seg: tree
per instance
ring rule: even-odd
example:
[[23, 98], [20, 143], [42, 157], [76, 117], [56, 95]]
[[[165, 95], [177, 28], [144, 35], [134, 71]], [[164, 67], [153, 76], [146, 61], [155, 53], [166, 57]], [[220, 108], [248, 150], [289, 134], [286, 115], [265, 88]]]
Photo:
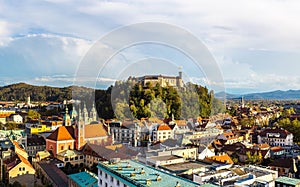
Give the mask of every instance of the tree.
[[37, 111], [33, 110], [29, 110], [27, 115], [27, 119], [36, 120], [40, 119], [40, 115], [41, 116]]
[[152, 100], [151, 99], [150, 106], [151, 117], [158, 118], [164, 118], [166, 115], [167, 111], [166, 104], [161, 100], [163, 99], [157, 98], [156, 98]]
[[20, 182], [16, 181], [10, 186], [15, 187], [22, 187], [22, 184]]
[[252, 127], [254, 125], [255, 121], [253, 118], [242, 118], [240, 121], [241, 126], [244, 127]]
[[216, 98], [213, 98], [212, 101], [212, 112], [211, 110], [212, 115], [216, 115], [220, 113], [225, 113], [226, 109], [226, 107], [224, 103], [225, 102], [223, 102], [220, 100]]
[[284, 109], [282, 112], [282, 117], [285, 118], [289, 117], [293, 114], [295, 114], [295, 112], [294, 108], [290, 108], [288, 109]]
[[259, 152], [255, 151], [256, 152], [252, 155], [250, 151], [247, 151], [246, 153], [247, 159], [246, 163], [251, 164], [261, 164], [263, 160], [263, 159], [262, 155], [260, 151]]

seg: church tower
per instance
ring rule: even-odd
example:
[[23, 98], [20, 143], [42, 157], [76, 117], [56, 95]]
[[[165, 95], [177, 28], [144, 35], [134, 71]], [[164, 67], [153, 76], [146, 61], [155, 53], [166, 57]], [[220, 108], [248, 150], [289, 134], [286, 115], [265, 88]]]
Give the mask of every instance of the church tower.
[[83, 117], [84, 125], [85, 125], [89, 123], [89, 116], [86, 106], [85, 102], [84, 104], [83, 113]]
[[75, 105], [73, 105], [71, 113], [71, 117], [70, 115], [72, 121], [75, 121], [78, 115], [78, 114], [74, 106]]
[[70, 116], [68, 111], [68, 107], [66, 105], [65, 112], [63, 119], [63, 125], [66, 126], [71, 126], [71, 121]]
[[76, 141], [77, 145], [76, 146], [77, 150], [81, 150], [79, 149], [83, 146], [84, 138], [84, 120], [81, 110], [81, 109], [79, 106], [78, 113], [78, 119], [76, 127]]
[[90, 112], [90, 122], [95, 121], [97, 121], [97, 111], [93, 102], [92, 108]]

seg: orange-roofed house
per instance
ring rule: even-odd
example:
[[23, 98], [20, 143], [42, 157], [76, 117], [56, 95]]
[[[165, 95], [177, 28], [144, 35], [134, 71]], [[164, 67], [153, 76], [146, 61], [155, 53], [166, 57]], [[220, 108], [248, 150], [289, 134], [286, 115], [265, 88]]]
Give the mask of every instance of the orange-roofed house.
[[9, 159], [4, 161], [6, 173], [6, 176], [10, 183], [15, 178], [22, 175], [27, 174], [35, 175], [35, 170], [28, 160], [21, 155], [17, 153], [14, 156]]
[[24, 149], [19, 146], [18, 142], [14, 141], [13, 142], [15, 150], [15, 154], [16, 153], [22, 156], [26, 159], [28, 159], [28, 154]]
[[238, 142], [238, 137], [235, 135], [234, 135], [232, 131], [228, 131], [226, 132], [225, 132], [217, 137], [218, 140], [222, 140], [225, 141], [225, 144], [233, 144]]
[[57, 154], [66, 150], [70, 149], [74, 149], [75, 139], [72, 135], [75, 134], [71, 131], [73, 130], [74, 131], [73, 127], [69, 126], [69, 127], [64, 126], [60, 126], [50, 135], [46, 138], [46, 150], [50, 152], [56, 157]]
[[274, 157], [279, 157], [283, 155], [284, 155], [285, 151], [285, 149], [284, 148], [280, 146], [275, 146], [277, 147], [272, 147], [270, 153], [271, 151], [271, 155], [274, 159]]
[[163, 141], [170, 138], [174, 138], [172, 137], [173, 133], [173, 129], [168, 125], [164, 123], [164, 124], [159, 125], [156, 129], [154, 129], [152, 133], [153, 133], [153, 141], [157, 142], [158, 141]]
[[234, 163], [228, 154], [224, 153], [222, 153], [222, 154], [214, 156], [204, 158], [207, 159], [205, 160], [211, 161], [223, 163], [228, 164], [234, 164]]
[[78, 128], [76, 128], [75, 137], [76, 135], [76, 149], [81, 150], [86, 143], [90, 143], [100, 145], [106, 145], [110, 143], [111, 141], [111, 139], [107, 132], [102, 123], [99, 123], [95, 124], [90, 124], [84, 125]]
[[15, 114], [15, 111], [11, 110], [0, 110], [0, 123], [5, 124], [6, 124], [7, 120], [7, 119], [10, 115]]

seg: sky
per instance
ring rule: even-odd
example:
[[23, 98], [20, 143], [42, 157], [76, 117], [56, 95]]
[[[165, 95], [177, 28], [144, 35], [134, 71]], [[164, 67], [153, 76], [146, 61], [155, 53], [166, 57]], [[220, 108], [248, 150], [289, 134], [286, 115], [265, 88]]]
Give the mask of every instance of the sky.
[[[24, 82], [37, 85], [66, 86], [73, 84], [81, 63], [85, 60], [93, 46], [104, 37], [125, 26], [141, 23], [154, 22], [169, 24], [185, 30], [200, 40], [209, 51], [218, 66], [216, 72], [222, 75], [226, 92], [239, 94], [244, 93], [278, 90], [300, 89], [300, 62], [300, 26], [299, 22], [300, 14], [300, 1], [294, 0], [229, 0], [225, 1], [209, 0], [191, 0], [187, 1], [177, 0], [126, 0], [118, 1], [84, 0], [28, 0], [24, 1], [10, 0], [0, 0], [0, 86], [20, 82]], [[186, 80], [204, 84], [209, 83], [209, 78], [203, 69], [196, 72], [192, 61], [180, 51], [164, 45], [144, 43], [143, 45], [128, 46], [113, 57], [104, 70], [99, 72], [97, 79], [97, 86], [103, 88], [115, 82], [119, 77], [123, 79], [131, 73], [137, 76], [144, 74], [158, 74], [177, 75], [179, 66], [182, 66]], [[82, 85], [93, 86], [94, 82], [94, 80], [82, 80]], [[178, 40], [176, 31], [170, 33], [170, 37], [174, 37], [174, 41]]]

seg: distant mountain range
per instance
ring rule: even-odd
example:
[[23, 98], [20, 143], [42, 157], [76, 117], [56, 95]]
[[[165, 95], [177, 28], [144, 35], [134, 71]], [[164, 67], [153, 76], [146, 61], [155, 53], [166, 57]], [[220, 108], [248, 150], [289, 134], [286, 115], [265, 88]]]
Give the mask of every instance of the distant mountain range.
[[220, 92], [215, 94], [215, 97], [220, 99], [224, 99], [226, 95], [226, 99], [238, 99], [242, 97], [245, 99], [252, 100], [261, 100], [265, 99], [270, 100], [277, 100], [275, 99], [282, 100], [293, 100], [300, 99], [300, 90], [290, 90], [284, 91], [280, 90], [276, 90], [276, 91], [265, 92], [259, 93], [240, 94], [231, 94], [224, 92]]
[[[11, 85], [0, 87], [0, 101], [9, 101], [14, 100], [25, 101], [28, 96], [31, 96], [31, 99], [37, 101], [61, 101], [65, 99], [72, 99], [72, 90], [78, 92], [81, 97], [85, 97], [85, 93], [93, 91], [93, 89], [84, 87], [72, 86], [61, 88], [46, 86], [35, 86], [24, 83], [18, 83]], [[249, 100], [261, 100], [265, 99], [272, 100], [291, 100], [300, 99], [300, 90], [289, 90], [285, 91], [279, 90], [274, 91], [258, 93], [240, 94], [233, 94], [222, 92], [215, 93], [215, 97], [220, 99], [224, 99], [226, 95], [226, 99], [239, 99], [242, 97]], [[103, 90], [97, 90], [101, 92]]]
[[28, 96], [30, 96], [32, 101], [62, 101], [66, 99], [72, 99], [72, 94], [76, 92], [76, 94], [84, 98], [87, 94], [88, 92], [93, 91], [92, 89], [84, 87], [74, 86], [63, 87], [63, 88], [47, 86], [36, 86], [24, 83], [18, 83], [16, 84], [9, 85], [1, 87], [0, 88], [0, 101], [26, 101]]

